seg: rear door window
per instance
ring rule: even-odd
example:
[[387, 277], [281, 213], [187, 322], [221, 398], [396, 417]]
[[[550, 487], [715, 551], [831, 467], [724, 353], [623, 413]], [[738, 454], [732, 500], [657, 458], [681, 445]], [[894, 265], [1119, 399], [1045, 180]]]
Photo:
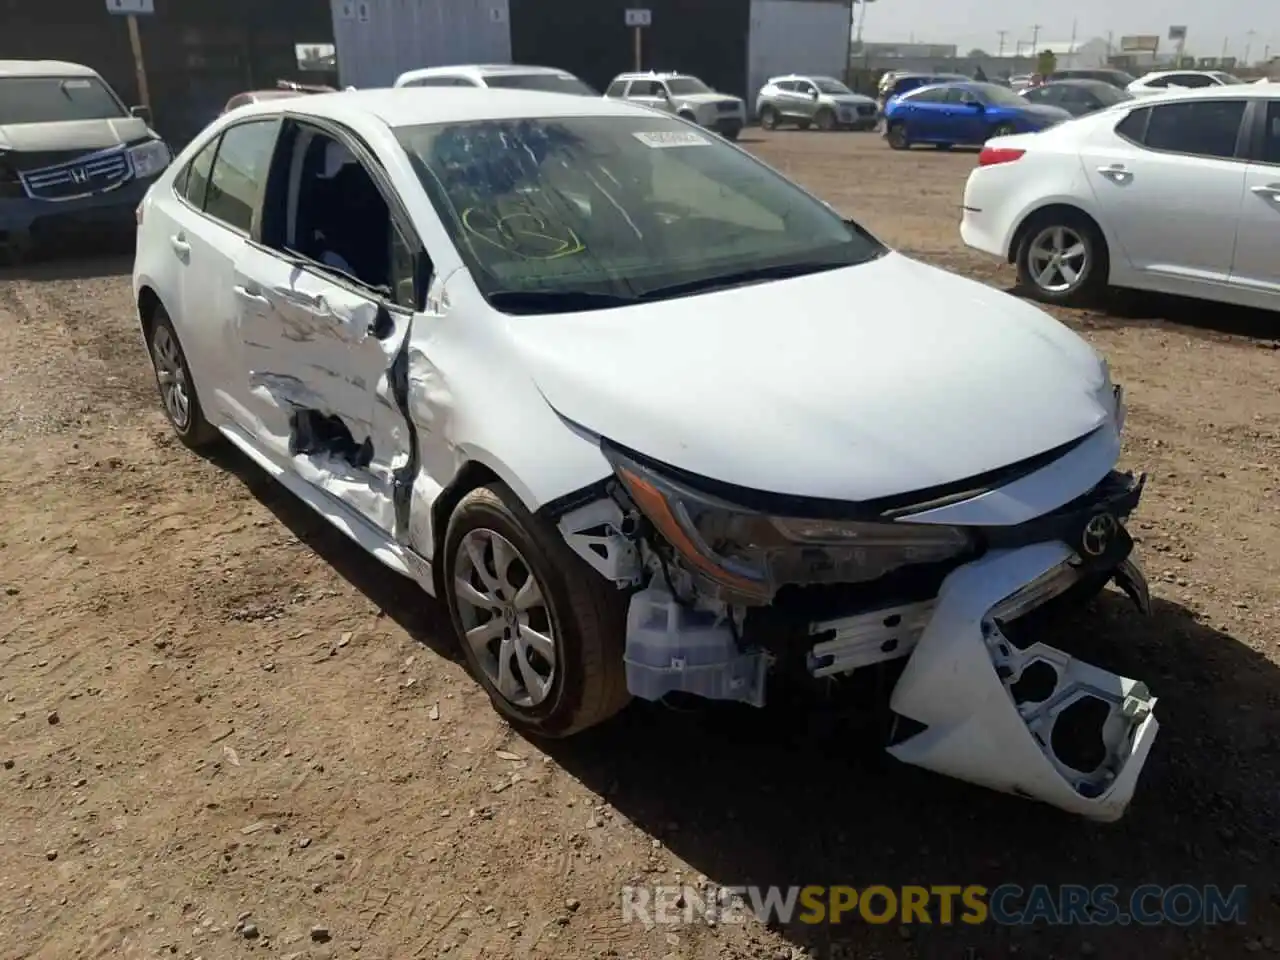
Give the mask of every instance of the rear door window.
[[220, 137], [215, 137], [189, 163], [175, 183], [175, 189], [196, 209], [203, 210], [207, 188]]
[[204, 209], [206, 213], [233, 228], [246, 233], [250, 231], [253, 215], [270, 163], [280, 125], [279, 119], [275, 117], [233, 125], [224, 131], [212, 168], [205, 196]]
[[1261, 158], [1261, 162], [1274, 165], [1280, 165], [1280, 100], [1272, 100], [1267, 103], [1265, 122], [1265, 127]]
[[1195, 100], [1164, 104], [1153, 107], [1143, 143], [1149, 149], [1198, 156], [1230, 159], [1235, 156], [1242, 121], [1247, 103], [1244, 99], [1225, 100]]

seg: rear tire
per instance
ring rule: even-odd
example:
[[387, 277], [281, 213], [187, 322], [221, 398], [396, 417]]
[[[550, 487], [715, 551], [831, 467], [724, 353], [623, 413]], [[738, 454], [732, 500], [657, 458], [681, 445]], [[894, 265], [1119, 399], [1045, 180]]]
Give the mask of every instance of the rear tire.
[[812, 123], [808, 120], [801, 120], [797, 122], [797, 128], [802, 131], [807, 131], [810, 127]]
[[625, 595], [591, 569], [568, 546], [552, 523], [529, 512], [506, 485], [496, 482], [465, 494], [450, 518], [441, 555], [444, 595], [465, 661], [499, 713], [522, 730], [546, 737], [566, 737], [609, 719], [629, 703], [624, 667]]
[[759, 121], [762, 128], [766, 130], [773, 130], [777, 128], [779, 119], [777, 111], [771, 106], [766, 105], [759, 111]]
[[184, 352], [172, 322], [164, 308], [156, 304], [149, 326], [148, 346], [164, 413], [181, 442], [192, 450], [205, 448], [220, 440], [221, 434], [206, 420]]
[[1105, 240], [1094, 223], [1082, 214], [1067, 210], [1056, 210], [1034, 216], [1022, 229], [1016, 256], [1018, 285], [1024, 294], [1045, 303], [1064, 306], [1081, 306], [1096, 302], [1106, 288], [1109, 266], [1109, 253]]
[[900, 121], [891, 122], [887, 125], [885, 137], [890, 147], [896, 150], [904, 150], [909, 149], [910, 143], [907, 137], [905, 125]]

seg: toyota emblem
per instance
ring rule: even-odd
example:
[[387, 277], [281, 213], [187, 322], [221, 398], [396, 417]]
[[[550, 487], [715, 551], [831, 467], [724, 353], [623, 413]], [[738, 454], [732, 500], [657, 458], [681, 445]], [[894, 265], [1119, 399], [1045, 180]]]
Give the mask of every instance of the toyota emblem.
[[1118, 530], [1118, 522], [1111, 513], [1099, 513], [1094, 516], [1086, 523], [1081, 536], [1081, 549], [1088, 556], [1094, 558], [1100, 557], [1105, 554]]

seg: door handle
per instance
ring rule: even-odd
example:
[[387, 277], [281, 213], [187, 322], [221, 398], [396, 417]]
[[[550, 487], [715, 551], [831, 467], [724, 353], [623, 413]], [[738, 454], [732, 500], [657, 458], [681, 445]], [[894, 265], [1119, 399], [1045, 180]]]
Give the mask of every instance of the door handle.
[[1271, 184], [1253, 186], [1250, 191], [1266, 200], [1280, 200], [1280, 183], [1275, 183]]
[[256, 288], [252, 288], [245, 285], [237, 285], [233, 287], [233, 291], [240, 299], [260, 305], [269, 305], [268, 299], [259, 292]]
[[186, 258], [190, 253], [191, 247], [184, 234], [181, 232], [170, 237], [170, 243], [173, 250], [179, 257]]
[[1132, 179], [1133, 175], [1123, 164], [1113, 164], [1106, 166], [1101, 166], [1097, 168], [1097, 172], [1110, 179], [1116, 182], [1123, 182]]

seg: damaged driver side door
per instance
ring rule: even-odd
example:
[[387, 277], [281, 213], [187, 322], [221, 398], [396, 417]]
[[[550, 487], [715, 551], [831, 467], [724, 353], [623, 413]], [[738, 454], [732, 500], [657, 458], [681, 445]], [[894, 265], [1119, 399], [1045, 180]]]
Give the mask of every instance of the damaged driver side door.
[[251, 422], [245, 425], [259, 451], [325, 495], [316, 506], [334, 519], [333, 499], [356, 513], [390, 540], [407, 538], [409, 497], [417, 458], [407, 404], [406, 342], [419, 294], [430, 274], [424, 251], [381, 165], [355, 134], [335, 125], [286, 117], [263, 196], [260, 235], [247, 244], [235, 268], [236, 328], [245, 373], [244, 408]]

